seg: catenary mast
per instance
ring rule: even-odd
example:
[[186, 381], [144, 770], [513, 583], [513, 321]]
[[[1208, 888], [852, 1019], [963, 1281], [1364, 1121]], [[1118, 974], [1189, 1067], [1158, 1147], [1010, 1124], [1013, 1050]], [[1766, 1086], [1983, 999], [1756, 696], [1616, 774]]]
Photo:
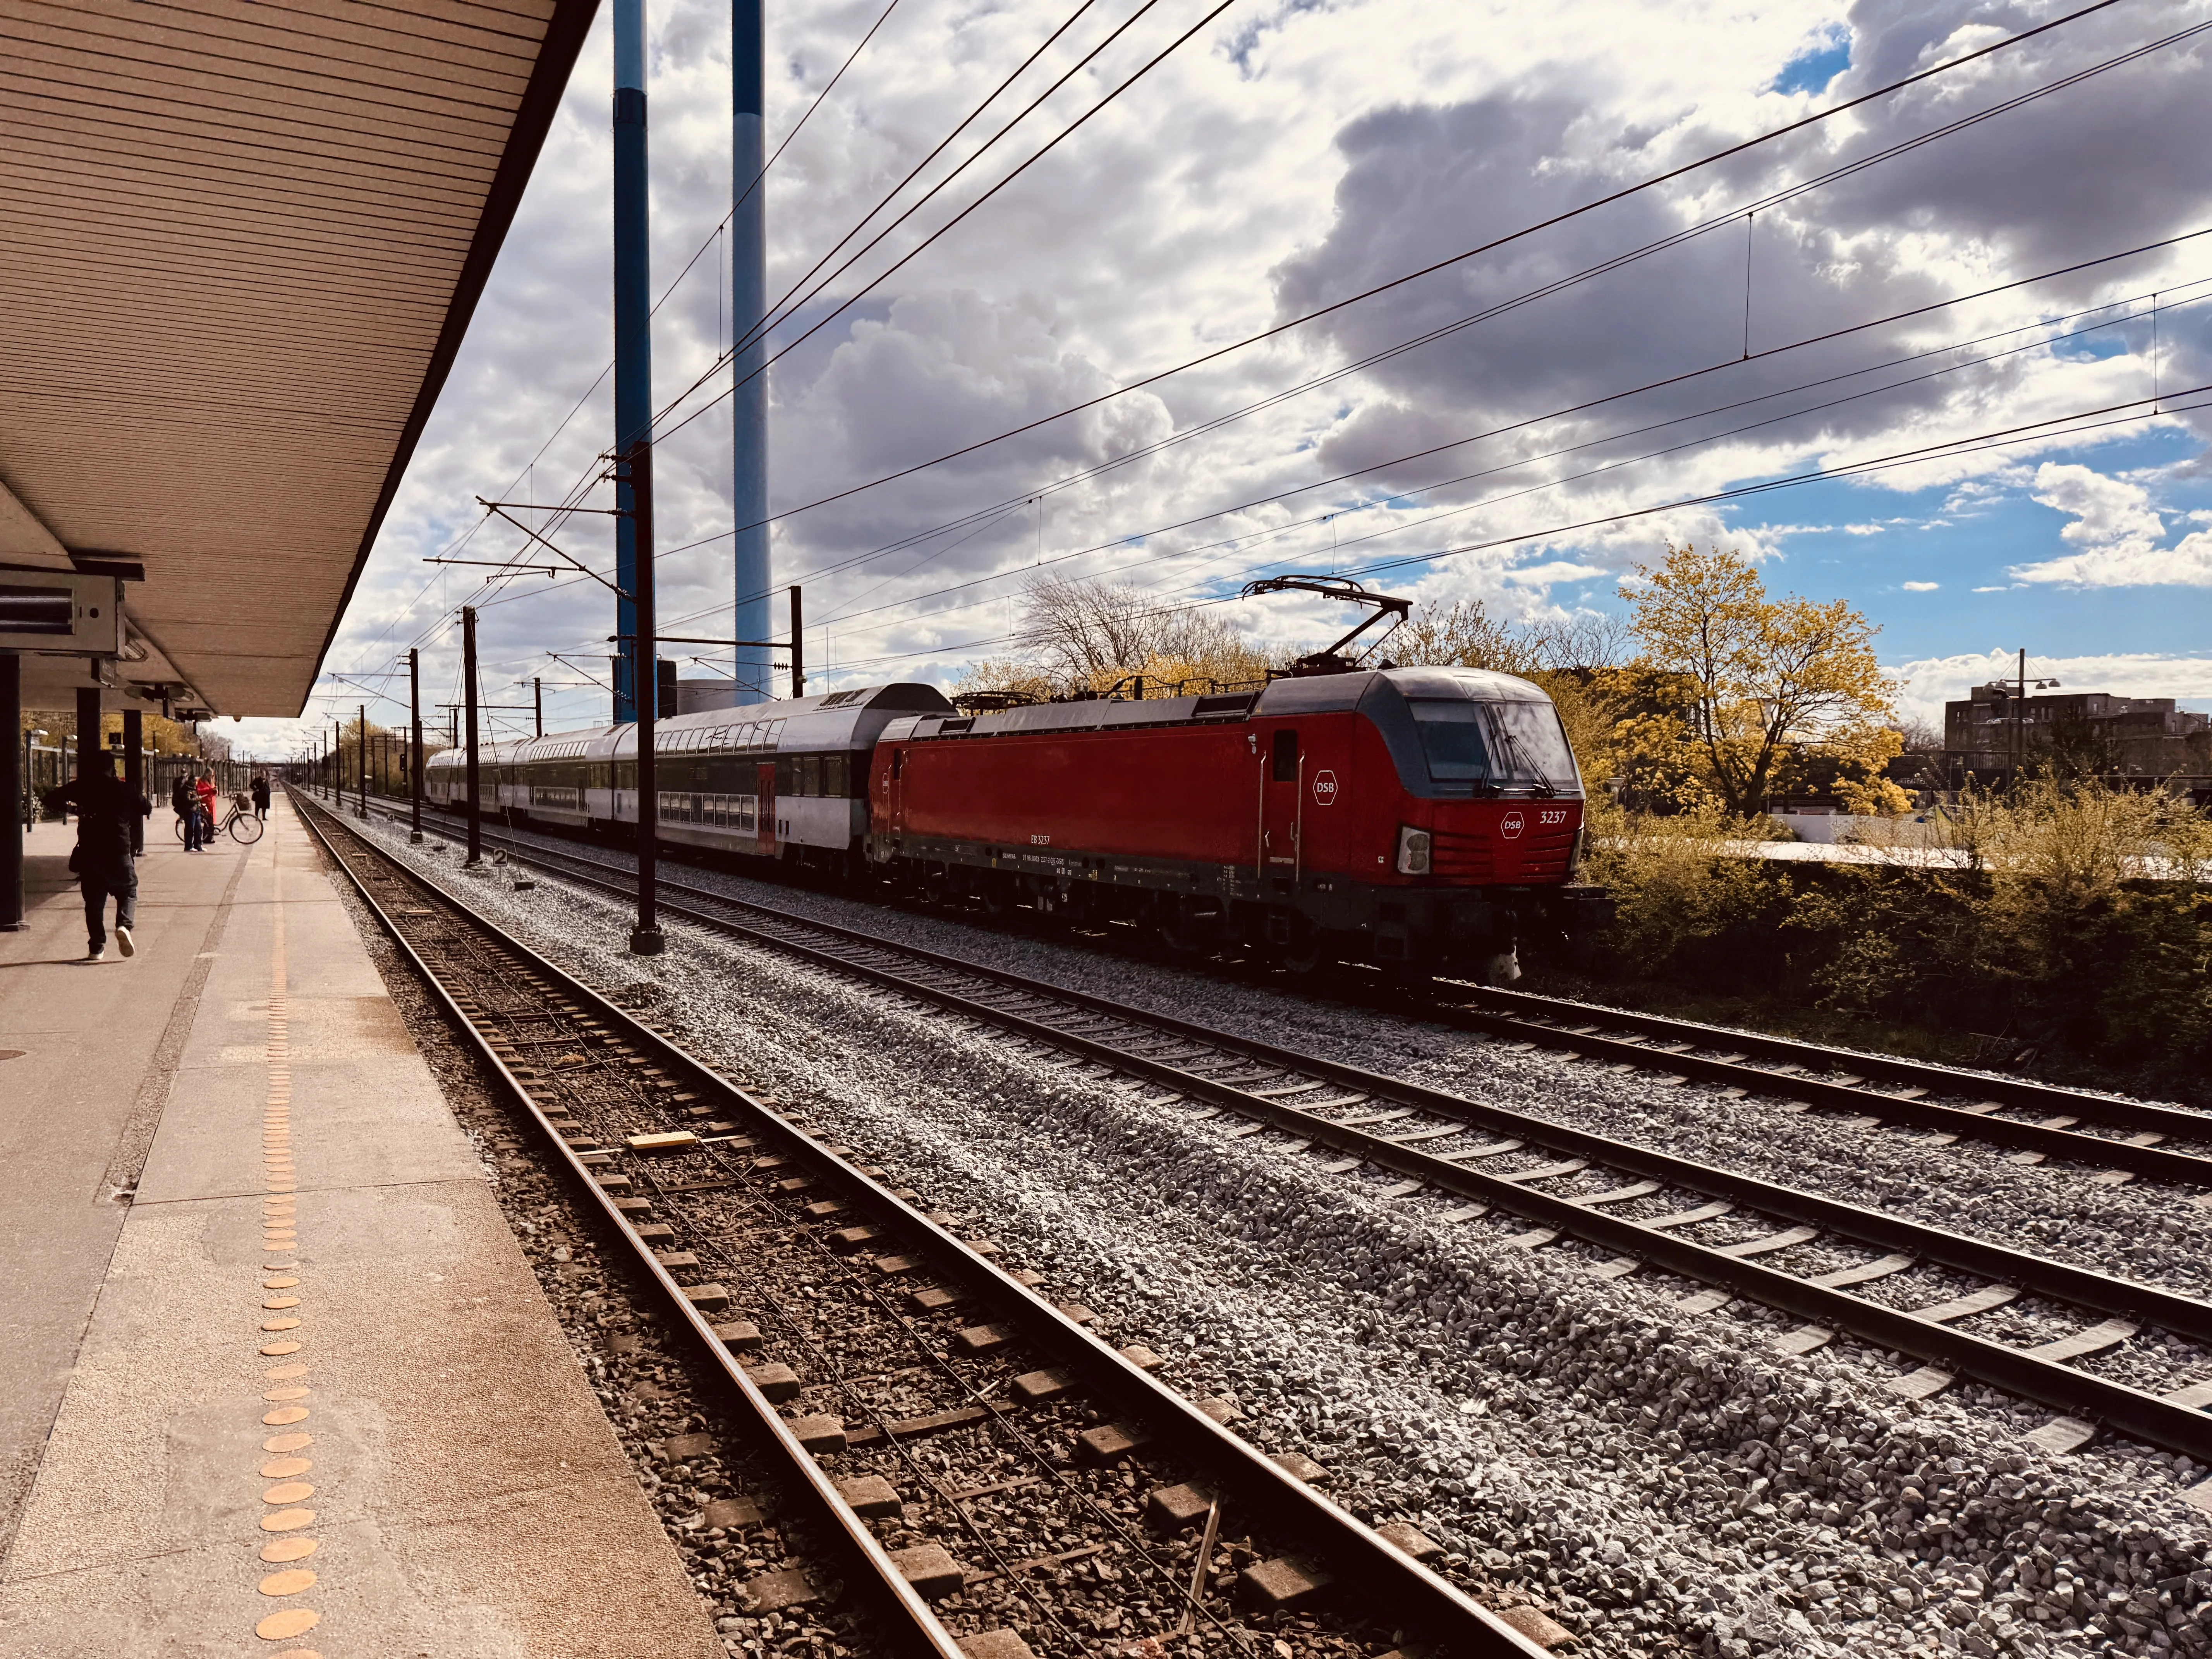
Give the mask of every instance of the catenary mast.
[[648, 183], [644, 0], [614, 0], [613, 210], [616, 455], [617, 621], [613, 697], [615, 723], [629, 723], [638, 718], [638, 692], [655, 684], [655, 666], [639, 652], [636, 596], [640, 579], [639, 496], [650, 490], [649, 453], [652, 398]]
[[[733, 211], [731, 229], [732, 340], [737, 343], [732, 441], [736, 608], [732, 638], [763, 641], [773, 637], [768, 513], [767, 378], [760, 370], [766, 355], [759, 328], [765, 309], [764, 52], [763, 0], [732, 0], [732, 64]], [[736, 696], [740, 704], [773, 698], [771, 654], [765, 649], [739, 647], [735, 653]]]

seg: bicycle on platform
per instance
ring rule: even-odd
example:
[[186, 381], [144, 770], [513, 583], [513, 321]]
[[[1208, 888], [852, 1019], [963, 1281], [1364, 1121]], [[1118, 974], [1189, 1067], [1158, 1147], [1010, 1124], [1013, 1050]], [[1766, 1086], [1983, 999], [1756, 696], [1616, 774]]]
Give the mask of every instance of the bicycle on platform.
[[[210, 840], [227, 830], [235, 841], [247, 845], [258, 842], [264, 828], [264, 823], [257, 815], [247, 795], [239, 794], [232, 798], [229, 811], [210, 833]], [[185, 823], [182, 817], [175, 819], [175, 836], [180, 842], [185, 839]]]

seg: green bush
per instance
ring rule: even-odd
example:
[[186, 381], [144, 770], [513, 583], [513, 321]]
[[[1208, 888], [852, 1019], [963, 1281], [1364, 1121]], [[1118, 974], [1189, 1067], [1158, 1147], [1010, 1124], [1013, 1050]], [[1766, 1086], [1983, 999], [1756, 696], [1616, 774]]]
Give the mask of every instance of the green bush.
[[1769, 997], [1942, 1031], [1999, 1032], [2094, 1060], [2200, 1073], [2212, 1057], [2212, 823], [2184, 803], [2094, 784], [2041, 779], [2002, 795], [1971, 796], [1942, 817], [1932, 854], [1920, 830], [1870, 836], [1868, 863], [1771, 862], [1747, 857], [1741, 839], [1758, 831], [1707, 813], [1656, 818], [1604, 813], [1589, 874], [1614, 889], [1619, 916], [1602, 961], [1615, 977], [1657, 981], [1694, 993]]

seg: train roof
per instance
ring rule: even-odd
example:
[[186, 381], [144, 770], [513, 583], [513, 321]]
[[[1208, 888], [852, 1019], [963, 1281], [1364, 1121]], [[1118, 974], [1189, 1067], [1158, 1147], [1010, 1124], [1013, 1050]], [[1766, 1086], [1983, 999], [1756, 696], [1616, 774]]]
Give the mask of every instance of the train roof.
[[[894, 684], [668, 716], [656, 722], [655, 752], [662, 756], [696, 750], [819, 752], [850, 747], [861, 729], [906, 714], [955, 712], [939, 689], [920, 682]], [[637, 727], [626, 722], [479, 745], [481, 764], [522, 764], [568, 758], [604, 759], [635, 757]], [[465, 751], [454, 748], [431, 757], [429, 766], [464, 765]]]
[[1496, 672], [1455, 667], [1425, 667], [1367, 671], [1277, 679], [1258, 692], [1130, 701], [1091, 699], [1024, 705], [969, 717], [921, 715], [892, 722], [883, 733], [887, 739], [995, 735], [1240, 721], [1250, 717], [1351, 711], [1375, 696], [1412, 699], [1549, 702], [1547, 693], [1528, 681]]

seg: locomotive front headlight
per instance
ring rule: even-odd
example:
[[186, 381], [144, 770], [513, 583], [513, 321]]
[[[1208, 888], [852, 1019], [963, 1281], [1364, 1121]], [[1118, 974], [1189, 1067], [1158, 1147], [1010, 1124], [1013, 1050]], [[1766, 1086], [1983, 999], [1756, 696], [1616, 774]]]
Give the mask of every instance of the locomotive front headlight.
[[1401, 826], [1399, 834], [1396, 860], [1397, 872], [1410, 875], [1425, 875], [1431, 869], [1431, 838], [1429, 831], [1408, 826]]

